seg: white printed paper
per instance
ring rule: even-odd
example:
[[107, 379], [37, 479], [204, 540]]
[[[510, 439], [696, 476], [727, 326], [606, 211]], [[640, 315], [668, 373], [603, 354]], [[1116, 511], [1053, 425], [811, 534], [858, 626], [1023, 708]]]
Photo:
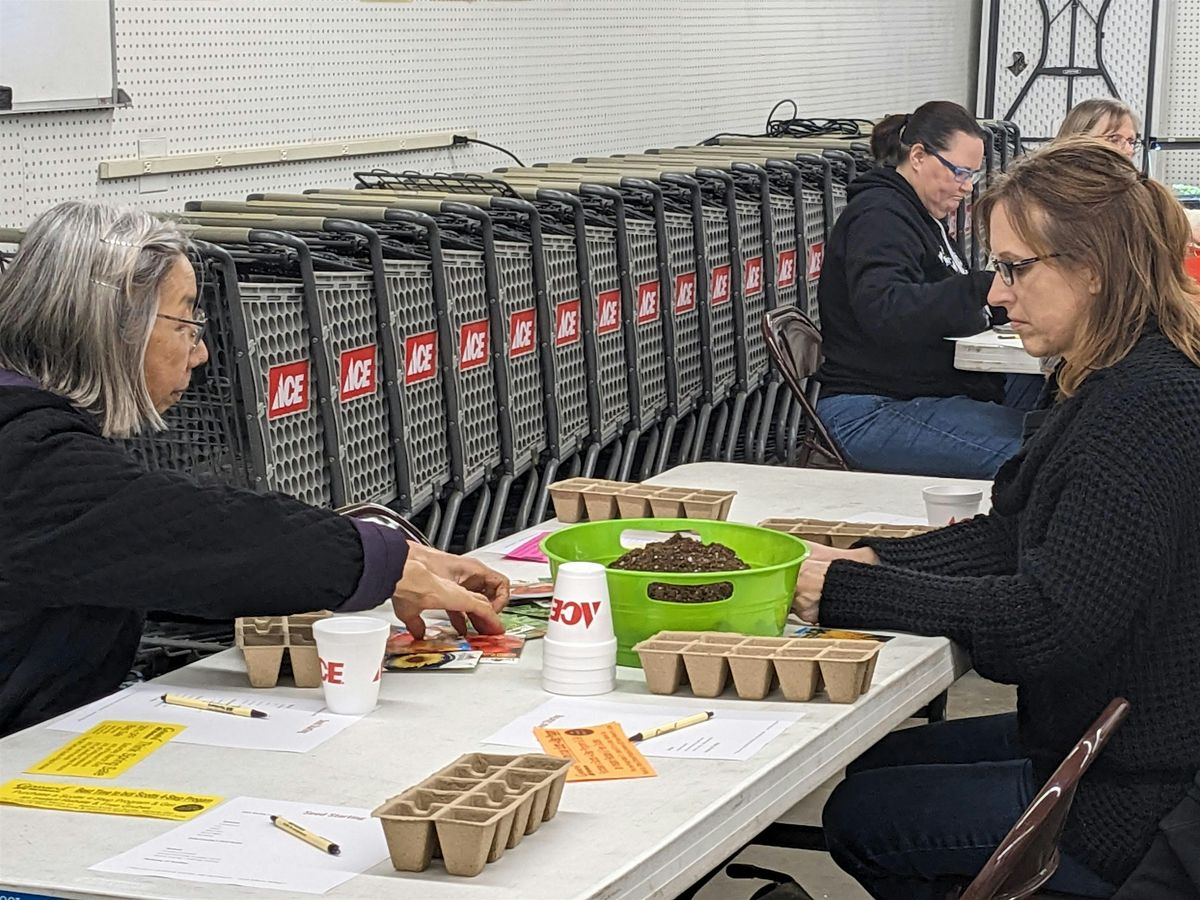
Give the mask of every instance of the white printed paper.
[[[135, 685], [75, 710], [47, 724], [50, 729], [71, 732], [84, 732], [103, 720], [146, 721], [180, 724], [187, 727], [174, 741], [232, 748], [307, 753], [362, 717], [335, 715], [327, 711], [318, 691], [312, 699], [294, 699], [271, 692], [224, 692], [213, 690], [197, 690], [159, 683]], [[266, 718], [251, 718], [166, 704], [160, 698], [165, 693], [260, 709], [268, 714]]]
[[804, 715], [801, 711], [766, 709], [732, 709], [699, 699], [682, 701], [673, 699], [660, 705], [623, 703], [585, 698], [560, 697], [550, 700], [515, 720], [484, 740], [485, 743], [537, 749], [541, 747], [533, 735], [533, 727], [564, 728], [589, 726], [615, 721], [620, 723], [628, 736], [712, 709], [716, 714], [708, 721], [638, 743], [638, 749], [647, 757], [746, 760]]
[[[128, 875], [166, 877], [181, 880], [272, 889], [297, 893], [322, 894], [384, 861], [389, 856], [381, 827], [369, 810], [243, 797], [238, 797], [168, 832], [91, 867], [95, 871]], [[340, 846], [340, 856], [331, 855], [273, 826], [270, 815], [282, 817]]]

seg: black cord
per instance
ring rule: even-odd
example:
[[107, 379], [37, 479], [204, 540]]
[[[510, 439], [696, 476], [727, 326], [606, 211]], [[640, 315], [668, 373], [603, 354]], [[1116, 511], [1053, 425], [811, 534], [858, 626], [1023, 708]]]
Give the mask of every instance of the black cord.
[[767, 118], [766, 131], [769, 132], [776, 113], [780, 106], [786, 103], [791, 103], [793, 119], [799, 119], [798, 106], [794, 100], [785, 98], [776, 103], [769, 113]]
[[485, 146], [505, 154], [516, 162], [518, 166], [525, 167], [525, 164], [514, 154], [510, 151], [502, 147], [484, 140], [468, 137], [461, 135], [453, 135], [453, 145], [465, 144], [470, 143]]

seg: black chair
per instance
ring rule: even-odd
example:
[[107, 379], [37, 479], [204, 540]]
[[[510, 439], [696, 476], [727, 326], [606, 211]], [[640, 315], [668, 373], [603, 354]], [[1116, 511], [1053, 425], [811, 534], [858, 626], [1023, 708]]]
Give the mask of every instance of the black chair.
[[[813, 464], [814, 453], [828, 467], [849, 470], [848, 464], [816, 412], [819, 387], [813, 376], [823, 360], [820, 331], [811, 319], [794, 307], [784, 306], [768, 311], [763, 317], [761, 327], [769, 354], [790, 390], [799, 411], [798, 422], [788, 428], [789, 463], [795, 447], [795, 465], [807, 467]], [[794, 437], [791, 432], [793, 426], [797, 432]]]

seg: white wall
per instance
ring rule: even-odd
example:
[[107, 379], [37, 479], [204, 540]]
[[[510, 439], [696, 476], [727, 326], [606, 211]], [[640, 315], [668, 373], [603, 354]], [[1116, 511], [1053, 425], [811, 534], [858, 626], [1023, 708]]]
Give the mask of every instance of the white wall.
[[116, 0], [118, 81], [134, 100], [131, 109], [0, 117], [0, 226], [19, 226], [60, 199], [94, 197], [168, 210], [197, 197], [239, 197], [255, 189], [292, 190], [324, 184], [349, 184], [353, 170], [374, 167], [456, 170], [504, 165], [506, 158], [480, 147], [99, 182], [98, 161], [138, 155], [138, 140], [165, 138], [168, 154], [467, 128], [516, 152], [526, 163], [694, 142], [720, 130], [759, 130], [776, 99], [794, 97], [805, 115], [903, 112], [932, 97], [972, 102], [978, 0], [511, 0], [376, 2], [357, 0]]

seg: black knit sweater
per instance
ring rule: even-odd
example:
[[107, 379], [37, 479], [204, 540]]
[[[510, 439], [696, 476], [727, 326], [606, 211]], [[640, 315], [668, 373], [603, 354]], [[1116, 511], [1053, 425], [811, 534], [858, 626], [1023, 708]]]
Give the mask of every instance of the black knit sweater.
[[1200, 405], [1200, 371], [1151, 324], [1131, 353], [1118, 364], [1090, 375], [1074, 397], [1058, 403], [1018, 455], [998, 471], [990, 514], [912, 539], [869, 542], [883, 562], [876, 567], [839, 560], [830, 565], [819, 610], [822, 625], [893, 629], [950, 637], [969, 651], [979, 674], [1018, 687], [1019, 734], [1041, 784], [1111, 699], [1120, 695], [1131, 701], [1131, 714], [1082, 781], [1062, 840], [1065, 851], [1118, 885], [1143, 856], [1158, 820], [1181, 799], [1200, 764]]
[[36, 389], [0, 387], [0, 736], [35, 723], [113, 691], [127, 673], [138, 646], [144, 612], [162, 610], [217, 618], [287, 614], [314, 609], [342, 607], [362, 577], [364, 552], [355, 526], [347, 519], [280, 495], [258, 494], [218, 484], [200, 485], [179, 473], [143, 471], [112, 442], [101, 437], [93, 419], [50, 393]]

